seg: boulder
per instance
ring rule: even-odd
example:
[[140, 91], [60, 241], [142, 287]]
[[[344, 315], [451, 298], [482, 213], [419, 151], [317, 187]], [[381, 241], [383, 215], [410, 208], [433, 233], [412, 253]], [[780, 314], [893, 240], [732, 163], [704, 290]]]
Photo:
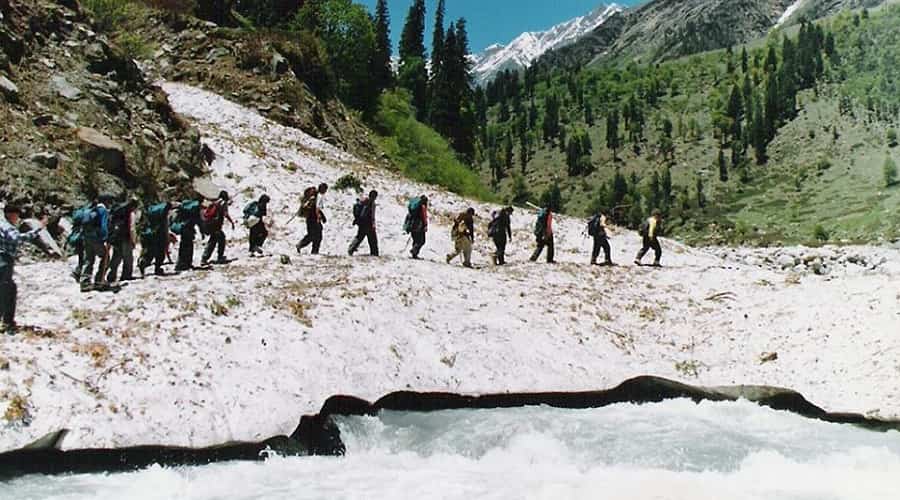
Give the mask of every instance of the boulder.
[[82, 91], [71, 84], [68, 81], [63, 75], [54, 75], [50, 80], [51, 86], [58, 94], [67, 99], [76, 101], [82, 98]]
[[228, 50], [222, 47], [218, 47], [211, 49], [206, 58], [207, 62], [212, 62], [216, 60], [229, 55], [230, 53]]
[[106, 172], [126, 180], [131, 180], [126, 167], [124, 148], [117, 142], [95, 129], [82, 127], [77, 130], [76, 135], [82, 147], [86, 161], [97, 161]]
[[787, 254], [783, 254], [778, 257], [776, 262], [778, 266], [782, 269], [787, 269], [792, 268], [796, 263], [796, 259], [791, 255]]
[[3, 95], [7, 102], [14, 103], [19, 102], [19, 90], [17, 86], [11, 81], [4, 76], [0, 75], [0, 91]]
[[25, 52], [25, 45], [22, 40], [3, 26], [0, 24], [0, 51], [4, 52], [12, 64], [18, 64], [24, 56]]
[[279, 75], [287, 72], [291, 68], [286, 58], [276, 51], [273, 55], [270, 64], [271, 71], [273, 75]]
[[56, 169], [59, 164], [59, 157], [56, 153], [48, 152], [41, 152], [30, 155], [29, 159], [32, 163], [41, 167], [49, 169]]

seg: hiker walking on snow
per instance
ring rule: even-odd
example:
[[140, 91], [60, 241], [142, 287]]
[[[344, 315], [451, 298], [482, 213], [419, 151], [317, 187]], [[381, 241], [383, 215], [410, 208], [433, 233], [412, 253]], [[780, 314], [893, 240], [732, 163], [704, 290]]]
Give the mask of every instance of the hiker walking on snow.
[[534, 229], [537, 247], [529, 260], [535, 263], [546, 246], [547, 250], [547, 263], [555, 263], [554, 256], [554, 241], [552, 223], [552, 209], [548, 206], [539, 211], [537, 217]]
[[451, 231], [451, 237], [454, 243], [454, 251], [446, 256], [446, 261], [448, 264], [457, 256], [462, 254], [463, 258], [463, 267], [472, 268], [471, 259], [472, 247], [474, 240], [474, 209], [470, 207], [464, 212], [460, 214], [455, 218]]
[[306, 219], [307, 233], [296, 248], [298, 253], [308, 245], [312, 245], [311, 254], [315, 255], [319, 254], [321, 244], [323, 237], [323, 233], [324, 225], [327, 221], [324, 211], [324, 200], [329, 186], [325, 183], [321, 183], [318, 188], [312, 187], [306, 189], [302, 200], [299, 214]]
[[505, 265], [505, 253], [508, 240], [512, 237], [510, 216], [513, 212], [513, 207], [505, 207], [495, 214], [488, 226], [488, 234], [492, 239], [495, 245], [496, 249], [493, 259], [495, 265]]
[[21, 210], [18, 206], [11, 204], [6, 204], [4, 210], [4, 217], [0, 222], [0, 318], [4, 332], [10, 335], [16, 334], [15, 314], [17, 297], [17, 286], [13, 278], [15, 261], [18, 255], [18, 247], [23, 242], [34, 242], [39, 238], [39, 234], [47, 223], [46, 218], [41, 219], [41, 226], [27, 232], [20, 232], [18, 228], [20, 221]]
[[[600, 209], [596, 215], [588, 222], [588, 235], [593, 238], [593, 244], [590, 265], [598, 265], [609, 266], [613, 265], [610, 254], [611, 250], [608, 240], [607, 232], [608, 231], [606, 210]], [[604, 261], [600, 264], [596, 263], [601, 249], [604, 251]]]
[[[133, 200], [127, 200], [114, 206], [110, 212], [109, 244], [112, 249], [112, 255], [107, 276], [107, 283], [113, 283], [120, 281], [134, 280], [133, 271], [134, 257], [133, 253], [136, 242], [136, 238], [134, 233], [133, 212], [137, 203]], [[122, 268], [122, 273], [117, 280], [118, 271], [120, 264]]]
[[638, 252], [634, 263], [640, 267], [641, 261], [645, 254], [652, 248], [655, 254], [653, 266], [659, 268], [662, 251], [658, 238], [661, 231], [662, 219], [661, 212], [656, 208], [652, 213], [651, 217], [646, 220], [641, 226], [639, 232], [642, 237], [643, 245], [640, 251]]
[[[103, 290], [107, 287], [106, 276], [107, 267], [109, 262], [109, 212], [106, 205], [110, 198], [105, 195], [92, 203], [90, 211], [82, 225], [83, 235], [83, 250], [84, 254], [83, 265], [80, 276], [80, 288], [83, 293], [94, 290]], [[94, 274], [94, 266], [96, 262], [97, 269]]]
[[378, 195], [378, 191], [372, 190], [367, 197], [361, 199], [354, 205], [353, 210], [354, 219], [353, 224], [358, 226], [358, 232], [348, 248], [348, 253], [351, 257], [356, 251], [364, 238], [367, 239], [371, 256], [379, 256], [378, 242], [377, 238], [375, 213], [376, 209], [376, 202]]
[[408, 204], [408, 213], [404, 222], [404, 230], [411, 235], [412, 240], [411, 259], [419, 259], [419, 254], [426, 242], [426, 235], [428, 224], [428, 199], [426, 195], [422, 195], [411, 199]]
[[249, 228], [249, 249], [251, 257], [257, 255], [262, 256], [263, 252], [261, 248], [268, 236], [265, 219], [267, 216], [267, 205], [270, 200], [268, 195], [263, 194], [258, 200], [250, 203], [245, 207], [243, 212], [245, 225]]
[[234, 222], [228, 212], [228, 207], [230, 203], [230, 198], [228, 193], [223, 190], [220, 193], [218, 198], [202, 209], [201, 214], [202, 222], [209, 238], [202, 257], [201, 264], [207, 266], [214, 250], [217, 252], [217, 259], [215, 262], [219, 264], [224, 264], [228, 262], [225, 255], [226, 239], [223, 229], [224, 221], [229, 220], [233, 231], [235, 226]]
[[169, 213], [171, 209], [171, 204], [167, 202], [162, 202], [146, 207], [143, 225], [140, 238], [142, 249], [138, 264], [140, 274], [144, 278], [147, 266], [154, 265], [154, 273], [159, 276], [164, 274], [163, 266], [169, 242], [170, 229], [169, 224]]
[[196, 233], [196, 229], [201, 222], [200, 209], [201, 211], [201, 204], [199, 200], [185, 200], [176, 207], [176, 214], [169, 228], [171, 232], [179, 236], [179, 245], [175, 271], [185, 271], [193, 269], [194, 240]]

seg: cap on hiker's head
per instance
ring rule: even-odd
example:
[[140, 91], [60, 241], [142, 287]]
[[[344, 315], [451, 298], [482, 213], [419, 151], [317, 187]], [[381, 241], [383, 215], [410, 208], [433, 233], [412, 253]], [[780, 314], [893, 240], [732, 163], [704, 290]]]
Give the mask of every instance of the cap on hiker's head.
[[223, 190], [219, 192], [219, 199], [227, 201], [229, 200], [229, 195], [227, 191]]
[[428, 201], [428, 197], [425, 195], [421, 195], [420, 198], [422, 204], [426, 204], [427, 206], [429, 199]]
[[21, 209], [18, 205], [11, 203], [7, 203], [4, 208], [4, 214], [21, 214]]
[[371, 192], [370, 190], [369, 197], [370, 199], [374, 199], [377, 198], [378, 194], [377, 190], [372, 190]]
[[469, 215], [474, 215], [475, 211], [474, 208], [470, 207], [469, 206], [466, 213]]
[[270, 201], [270, 197], [268, 195], [264, 194], [260, 197], [259, 202], [261, 204], [266, 204]]

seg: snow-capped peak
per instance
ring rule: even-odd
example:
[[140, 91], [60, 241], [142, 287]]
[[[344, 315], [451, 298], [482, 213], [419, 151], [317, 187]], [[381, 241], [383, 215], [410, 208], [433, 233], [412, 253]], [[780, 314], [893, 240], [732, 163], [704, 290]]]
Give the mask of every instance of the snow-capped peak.
[[525, 68], [547, 51], [571, 44], [600, 26], [611, 16], [623, 10], [622, 6], [614, 4], [602, 5], [590, 13], [556, 25], [545, 31], [523, 33], [506, 45], [496, 44], [487, 47], [482, 53], [475, 55], [475, 65], [473, 70], [477, 83], [484, 83], [503, 70]]

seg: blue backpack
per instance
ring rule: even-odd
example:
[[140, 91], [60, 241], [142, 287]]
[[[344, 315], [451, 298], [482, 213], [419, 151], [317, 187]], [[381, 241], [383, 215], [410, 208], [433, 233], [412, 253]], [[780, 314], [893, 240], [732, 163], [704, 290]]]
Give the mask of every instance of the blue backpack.
[[547, 209], [541, 209], [536, 220], [534, 228], [534, 235], [539, 237], [543, 236], [546, 230], [546, 224], [548, 213]]
[[77, 209], [73, 212], [71, 217], [72, 221], [72, 230], [66, 240], [66, 249], [73, 250], [77, 248], [79, 244], [83, 242], [85, 227], [91, 222], [94, 211], [90, 205], [86, 205]]
[[422, 205], [422, 201], [421, 197], [414, 197], [409, 200], [407, 205], [408, 209], [408, 213], [404, 221], [403, 229], [405, 233], [411, 233], [414, 222], [419, 210], [420, 210]]

